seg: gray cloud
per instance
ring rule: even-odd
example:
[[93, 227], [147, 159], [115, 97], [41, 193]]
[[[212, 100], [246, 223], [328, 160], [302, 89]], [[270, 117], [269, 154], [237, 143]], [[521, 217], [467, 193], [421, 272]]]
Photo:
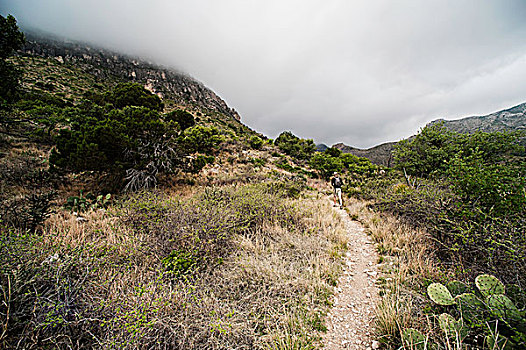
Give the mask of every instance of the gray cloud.
[[140, 56], [186, 71], [209, 86], [240, 112], [245, 123], [273, 138], [284, 130], [290, 130], [298, 135], [329, 144], [340, 142], [359, 147], [367, 147], [409, 136], [433, 119], [485, 114], [526, 101], [526, 3], [521, 0], [403, 0], [394, 2], [389, 0], [266, 0], [159, 0], [145, 1], [91, 0], [3, 0], [0, 10], [2, 14], [13, 13], [22, 24]]

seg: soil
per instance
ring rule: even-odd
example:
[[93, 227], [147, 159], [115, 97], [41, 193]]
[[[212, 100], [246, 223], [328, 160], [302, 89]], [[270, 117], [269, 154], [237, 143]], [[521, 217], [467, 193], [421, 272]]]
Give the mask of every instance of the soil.
[[373, 241], [367, 234], [363, 226], [358, 222], [352, 220], [344, 209], [335, 208], [345, 223], [349, 237], [348, 250], [345, 257], [344, 270], [337, 284], [334, 305], [327, 318], [327, 332], [324, 338], [324, 349], [334, 350], [345, 349], [352, 349], [371, 350], [379, 348], [379, 343], [374, 338], [374, 329], [375, 309], [380, 299], [376, 282], [378, 276], [377, 255]]

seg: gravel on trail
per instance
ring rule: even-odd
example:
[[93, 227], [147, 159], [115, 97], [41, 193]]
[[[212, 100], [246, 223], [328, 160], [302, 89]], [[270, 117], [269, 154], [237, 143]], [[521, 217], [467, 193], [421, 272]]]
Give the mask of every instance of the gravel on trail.
[[374, 329], [375, 309], [380, 299], [376, 282], [378, 275], [377, 263], [378, 259], [374, 243], [360, 223], [352, 220], [344, 209], [334, 208], [343, 219], [349, 236], [348, 250], [346, 254], [343, 272], [338, 282], [333, 307], [327, 317], [327, 332], [324, 338], [324, 349], [332, 350], [349, 349], [372, 350], [379, 348], [379, 343], [374, 338]]

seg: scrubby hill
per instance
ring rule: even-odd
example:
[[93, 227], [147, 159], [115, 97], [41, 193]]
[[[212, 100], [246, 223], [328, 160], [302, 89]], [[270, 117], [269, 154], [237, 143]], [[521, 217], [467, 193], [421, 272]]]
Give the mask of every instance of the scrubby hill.
[[0, 296], [0, 349], [37, 348], [118, 349], [267, 349], [285, 346], [311, 348], [319, 342], [346, 244], [341, 223], [333, 216], [327, 200], [320, 200], [316, 191], [299, 200], [306, 190], [307, 161], [284, 153], [265, 138], [241, 123], [239, 115], [214, 93], [188, 76], [107, 51], [49, 40], [37, 41], [32, 36], [22, 51], [5, 60], [19, 69], [21, 82], [14, 99], [0, 104]]
[[441, 123], [450, 130], [461, 133], [473, 133], [477, 131], [489, 132], [526, 130], [526, 103], [523, 103], [514, 107], [483, 116], [476, 116], [468, 117], [456, 120], [449, 120], [439, 119], [430, 123], [432, 125]]
[[[32, 59], [23, 61], [31, 67], [36, 58], [45, 58], [48, 66], [59, 66], [72, 67], [87, 74], [94, 80], [104, 85], [127, 81], [140, 83], [159, 96], [164, 100], [167, 107], [179, 106], [200, 111], [205, 110], [212, 114], [220, 113], [233, 119], [239, 121], [240, 117], [238, 113], [227, 105], [217, 94], [199, 82], [184, 73], [150, 63], [136, 57], [132, 57], [79, 43], [59, 40], [37, 34], [31, 33], [22, 52], [24, 57]], [[50, 90], [60, 87], [60, 82], [55, 81], [52, 76], [48, 76], [39, 82], [39, 87]]]
[[[452, 131], [460, 133], [471, 134], [478, 131], [485, 132], [505, 132], [526, 130], [526, 102], [514, 107], [487, 115], [483, 116], [476, 116], [468, 117], [456, 120], [450, 120], [438, 119], [430, 123], [429, 126], [441, 124]], [[360, 149], [349, 146], [342, 143], [338, 143], [332, 146], [340, 150], [344, 153], [349, 153], [359, 157], [363, 157], [367, 158], [374, 164], [392, 167], [393, 155], [392, 153], [397, 142], [388, 142], [366, 149]]]
[[374, 164], [388, 167], [392, 166], [392, 152], [394, 148], [395, 142], [389, 142], [391, 143], [386, 143], [367, 149], [360, 149], [349, 146], [342, 143], [338, 143], [332, 146], [340, 150], [344, 153], [349, 153], [354, 155], [358, 157], [363, 157], [368, 159]]

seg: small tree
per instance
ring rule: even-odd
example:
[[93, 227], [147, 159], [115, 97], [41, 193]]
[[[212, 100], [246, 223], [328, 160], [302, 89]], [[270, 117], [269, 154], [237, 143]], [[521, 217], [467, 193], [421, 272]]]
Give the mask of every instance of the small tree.
[[329, 179], [333, 172], [341, 172], [343, 168], [343, 164], [340, 158], [331, 156], [331, 155], [320, 152], [315, 153], [310, 160], [311, 167], [319, 171], [321, 176], [326, 179]]
[[186, 111], [182, 110], [176, 110], [166, 114], [164, 117], [166, 121], [171, 122], [176, 122], [179, 126], [181, 128], [179, 129], [183, 131], [195, 125], [196, 123], [194, 118], [193, 115]]
[[137, 83], [120, 83], [109, 93], [105, 94], [105, 100], [114, 106], [119, 109], [129, 106], [145, 107], [157, 111], [163, 111], [164, 105], [159, 97], [143, 87], [143, 86]]
[[254, 149], [261, 149], [261, 148], [263, 144], [263, 140], [259, 137], [255, 135], [251, 137], [249, 141], [250, 146]]
[[342, 151], [341, 150], [334, 147], [330, 147], [325, 150], [325, 153], [332, 157], [339, 157], [342, 153]]
[[312, 139], [302, 139], [296, 136], [289, 131], [286, 131], [281, 133], [275, 141], [274, 144], [278, 146], [283, 152], [295, 158], [302, 160], [308, 160], [312, 155], [315, 151], [316, 147]]
[[25, 37], [19, 30], [15, 18], [11, 15], [4, 17], [0, 15], [0, 99], [0, 105], [5, 107], [16, 99], [18, 90], [21, 73], [13, 64], [7, 61], [7, 60], [13, 53], [24, 45], [25, 41]]
[[186, 130], [185, 131], [182, 136], [182, 143], [188, 153], [211, 153], [215, 151], [223, 139], [219, 134], [219, 130], [215, 127], [207, 127], [199, 125], [193, 127]]

